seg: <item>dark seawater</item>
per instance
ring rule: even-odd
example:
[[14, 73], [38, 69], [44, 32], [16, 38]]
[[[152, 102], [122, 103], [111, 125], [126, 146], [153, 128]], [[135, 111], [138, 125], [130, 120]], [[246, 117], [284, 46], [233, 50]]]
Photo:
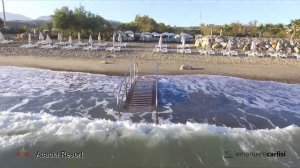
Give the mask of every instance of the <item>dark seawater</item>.
[[[287, 84], [276, 82], [248, 80], [230, 77], [202, 75], [170, 76], [160, 76], [159, 85], [159, 110], [158, 117], [160, 125], [153, 124], [156, 117], [155, 112], [148, 111], [133, 113], [116, 111], [116, 93], [122, 78], [118, 77], [84, 73], [64, 72], [26, 68], [6, 67], [0, 67], [0, 167], [126, 167], [255, 167], [300, 167], [300, 160], [300, 128], [300, 84]], [[84, 158], [79, 159], [53, 158], [40, 159], [36, 157], [37, 152], [59, 152], [63, 150], [73, 152], [83, 152]], [[259, 152], [272, 153], [285, 151], [285, 157], [263, 156], [258, 157], [236, 155], [236, 153]], [[19, 158], [15, 155], [24, 146], [30, 154], [30, 158]]]

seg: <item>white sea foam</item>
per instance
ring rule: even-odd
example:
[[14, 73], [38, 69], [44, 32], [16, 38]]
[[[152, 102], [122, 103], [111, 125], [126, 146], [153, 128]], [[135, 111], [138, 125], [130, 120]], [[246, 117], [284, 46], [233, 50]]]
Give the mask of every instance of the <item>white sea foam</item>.
[[[298, 164], [300, 152], [300, 147], [298, 142], [300, 139], [300, 128], [294, 125], [283, 128], [252, 130], [247, 130], [243, 128], [236, 128], [220, 127], [213, 125], [193, 123], [177, 124], [172, 123], [159, 125], [142, 123], [133, 123], [130, 121], [112, 121], [101, 119], [92, 119], [66, 116], [62, 117], [54, 116], [48, 113], [34, 113], [6, 112], [4, 111], [0, 113], [0, 154], [6, 151], [27, 145], [34, 147], [37, 144], [43, 144], [38, 148], [43, 148], [50, 144], [62, 143], [73, 144], [74, 148], [82, 147], [86, 142], [93, 141], [101, 145], [108, 146], [113, 145], [112, 151], [116, 150], [119, 145], [123, 146], [120, 150], [127, 148], [130, 150], [130, 146], [134, 144], [140, 148], [146, 148], [143, 150], [148, 150], [152, 148], [159, 149], [168, 149], [169, 144], [172, 149], [177, 150], [190, 149], [189, 153], [192, 154], [192, 149], [196, 148], [211, 153], [208, 155], [222, 159], [225, 165], [232, 165], [231, 160], [224, 157], [224, 151], [228, 149], [247, 152], [268, 151], [285, 150], [289, 157], [284, 160], [280, 159], [282, 164], [294, 166]], [[213, 163], [205, 153], [196, 153], [193, 157], [198, 160], [200, 165], [210, 165]], [[181, 164], [190, 165], [190, 163], [183, 158], [176, 163]], [[176, 159], [175, 154], [171, 159]], [[220, 147], [222, 150], [214, 150]], [[173, 146], [176, 141], [177, 146]], [[270, 158], [275, 160], [278, 158]], [[137, 161], [136, 163], [141, 164]]]
[[[20, 111], [29, 112], [33, 110], [29, 108], [34, 104], [36, 100], [44, 100], [35, 106], [36, 112], [48, 112], [53, 114], [68, 115], [74, 114], [84, 117], [91, 117], [90, 111], [94, 109], [101, 109], [101, 112], [116, 119], [129, 120], [133, 117], [133, 114], [122, 112], [120, 117], [118, 112], [114, 108], [116, 100], [116, 93], [122, 78], [118, 77], [77, 72], [61, 72], [28, 68], [6, 67], [0, 67], [0, 96], [10, 100], [10, 104], [0, 107], [0, 110], [7, 111]], [[291, 112], [300, 114], [300, 84], [287, 84], [276, 82], [249, 80], [231, 77], [208, 75], [185, 75], [181, 76], [160, 76], [159, 83], [159, 100], [163, 108], [159, 112], [165, 117], [159, 117], [160, 123], [167, 123], [174, 122], [174, 111], [179, 113], [172, 107], [183, 100], [189, 100], [191, 94], [200, 92], [215, 98], [224, 97], [246, 107], [261, 109], [268, 112], [279, 111]], [[255, 125], [247, 120], [247, 117], [237, 117], [232, 115], [232, 118], [236, 119], [239, 125], [244, 125], [239, 121], [244, 121], [249, 125], [249, 129], [256, 129]], [[247, 110], [243, 109], [246, 114], [266, 120], [270, 126], [276, 126], [271, 120], [264, 116], [250, 113]], [[186, 121], [194, 121], [194, 118], [187, 118]], [[278, 116], [278, 117], [286, 121], [286, 117]], [[149, 113], [138, 113], [144, 116]], [[217, 124], [224, 124], [215, 120]], [[27, 108], [23, 109], [24, 105]]]
[[33, 142], [40, 137], [59, 136], [66, 136], [80, 139], [88, 137], [97, 137], [100, 142], [113, 141], [119, 138], [135, 138], [147, 141], [148, 146], [152, 146], [163, 141], [170, 139], [186, 138], [199, 135], [202, 136], [214, 136], [220, 138], [228, 138], [238, 141], [242, 149], [246, 151], [253, 150], [260, 144], [274, 146], [282, 144], [295, 144], [295, 137], [300, 137], [300, 128], [296, 126], [292, 125], [282, 129], [278, 128], [267, 130], [269, 129], [255, 130], [246, 130], [243, 128], [236, 128], [218, 127], [213, 125], [193, 123], [179, 124], [160, 124], [160, 125], [140, 123], [133, 123], [129, 121], [116, 121], [116, 122], [100, 119], [91, 120], [86, 118], [70, 117], [57, 117], [47, 113], [32, 113], [10, 112], [0, 112], [0, 143], [2, 147], [8, 147], [20, 143], [25, 143], [29, 141]]
[[[273, 111], [285, 111], [292, 112], [300, 114], [300, 84], [289, 84], [277, 82], [267, 81], [262, 81], [250, 80], [232, 77], [219, 76], [213, 75], [184, 75], [182, 76], [162, 76], [159, 82], [163, 85], [165, 82], [170, 84], [162, 91], [166, 91], [171, 89], [175, 96], [178, 95], [184, 96], [187, 93], [197, 93], [201, 91], [208, 95], [217, 96], [224, 95], [229, 99], [233, 100], [238, 103], [251, 107], [261, 109], [265, 109]], [[175, 88], [184, 88], [180, 90]]]

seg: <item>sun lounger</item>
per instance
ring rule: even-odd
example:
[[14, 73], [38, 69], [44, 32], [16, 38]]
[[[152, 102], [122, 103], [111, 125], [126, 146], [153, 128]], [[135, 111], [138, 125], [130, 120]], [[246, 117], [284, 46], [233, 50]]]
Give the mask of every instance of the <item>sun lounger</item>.
[[38, 44], [26, 44], [19, 47], [23, 48], [34, 48], [38, 47]]
[[49, 43], [44, 40], [40, 40], [42, 41], [38, 41], [37, 44], [41, 45], [45, 45]]
[[63, 47], [62, 48], [62, 49], [71, 50], [78, 49], [79, 47], [75, 45], [68, 45]]
[[126, 49], [127, 43], [116, 43], [115, 46], [120, 47], [125, 47]]
[[121, 47], [108, 47], [107, 46], [106, 51], [116, 52], [114, 51], [119, 51], [120, 52], [121, 51]]
[[107, 43], [97, 43], [93, 45], [99, 47], [98, 49], [105, 49], [105, 48], [107, 45]]
[[207, 55], [209, 56], [213, 56], [211, 55], [215, 56], [215, 52], [212, 50], [207, 50]]
[[234, 50], [230, 50], [229, 52], [230, 56], [238, 56], [238, 52]]
[[287, 57], [290, 58], [300, 59], [300, 54], [294, 53], [293, 53], [289, 56]]
[[200, 49], [199, 51], [200, 55], [207, 55], [207, 51], [205, 50]]
[[58, 45], [53, 45], [47, 44], [49, 45], [44, 45], [39, 48], [43, 49], [54, 49], [58, 47]]
[[276, 53], [268, 53], [267, 55], [271, 57], [278, 58], [278, 53], [274, 52]]
[[1, 39], [0, 44], [8, 44], [13, 43], [13, 40], [2, 40]]
[[223, 56], [230, 56], [230, 52], [225, 50], [224, 50], [221, 52]]
[[189, 54], [193, 53], [192, 52], [190, 48], [186, 48], [188, 49], [184, 49], [184, 53]]
[[96, 51], [100, 48], [97, 46], [88, 46], [86, 47], [85, 47], [81, 50], [90, 51], [88, 50], [95, 51]]
[[62, 46], [69, 44], [68, 42], [58, 42], [54, 43], [55, 45]]
[[278, 57], [283, 58], [287, 58], [287, 54], [282, 52], [279, 52], [278, 55]]

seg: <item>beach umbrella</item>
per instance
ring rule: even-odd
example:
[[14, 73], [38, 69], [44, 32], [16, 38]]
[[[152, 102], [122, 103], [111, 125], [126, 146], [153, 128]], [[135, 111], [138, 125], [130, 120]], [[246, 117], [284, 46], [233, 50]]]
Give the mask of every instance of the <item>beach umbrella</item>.
[[49, 36], [48, 33], [46, 37], [46, 41], [48, 44], [52, 43], [52, 41]]
[[5, 39], [3, 35], [1, 31], [0, 34], [0, 41], [6, 40]]
[[42, 33], [40, 31], [39, 36], [39, 40], [44, 40], [44, 37]]
[[72, 43], [72, 38], [70, 34], [68, 43], [71, 45], [73, 42]]
[[122, 38], [120, 32], [118, 36], [118, 40], [121, 44], [122, 41]]
[[162, 47], [162, 35], [161, 33], [158, 44], [161, 49]]
[[113, 36], [113, 40], [112, 38], [113, 42], [113, 47], [115, 43], [115, 38], [116, 34], [114, 31]]
[[91, 45], [92, 47], [93, 43], [93, 40], [91, 34], [89, 37], [89, 42]]
[[98, 37], [99, 45], [101, 42], [101, 36], [99, 31]]
[[31, 34], [29, 32], [28, 37], [28, 43], [31, 44]]
[[232, 43], [230, 39], [229, 39], [227, 44], [226, 49], [231, 50], [232, 46]]
[[250, 49], [253, 51], [257, 50], [256, 49], [256, 45], [254, 41], [252, 41]]
[[182, 35], [181, 38], [181, 40], [183, 48], [184, 50], [185, 44], [185, 40], [186, 42], [184, 35]]
[[276, 51], [277, 53], [280, 49], [280, 41], [278, 41], [275, 49], [276, 49]]
[[60, 43], [62, 39], [62, 36], [59, 32], [58, 35], [58, 39]]
[[78, 32], [78, 43], [82, 42], [81, 41], [80, 32]]

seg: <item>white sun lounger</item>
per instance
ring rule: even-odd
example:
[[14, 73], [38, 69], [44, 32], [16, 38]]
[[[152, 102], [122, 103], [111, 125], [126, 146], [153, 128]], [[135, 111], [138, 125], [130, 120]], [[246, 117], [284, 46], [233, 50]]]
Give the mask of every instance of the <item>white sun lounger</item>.
[[230, 56], [230, 52], [225, 50], [224, 50], [220, 52], [223, 54], [221, 55], [226, 56]]
[[230, 56], [238, 56], [238, 52], [234, 50], [230, 50], [230, 52], [229, 50]]
[[205, 50], [200, 49], [199, 51], [200, 55], [207, 55], [207, 51]]
[[268, 53], [267, 55], [271, 57], [278, 58], [278, 53], [274, 52], [276, 53]]
[[54, 49], [58, 47], [58, 45], [54, 45], [46, 44], [48, 45], [44, 45], [39, 48], [43, 49]]
[[19, 47], [23, 48], [34, 48], [38, 47], [38, 44], [26, 44]]
[[88, 46], [86, 47], [85, 47], [81, 50], [87, 51], [91, 50], [92, 51], [96, 51], [101, 47], [95, 46]]
[[71, 45], [67, 45], [67, 46], [62, 47], [62, 49], [71, 50], [79, 49], [78, 48], [78, 46], [74, 45], [75, 46]]
[[13, 43], [13, 40], [2, 40], [1, 42], [0, 40], [0, 44], [8, 44]]
[[126, 49], [127, 43], [115, 43], [115, 46], [118, 47], [125, 47]]
[[119, 51], [120, 52], [121, 51], [121, 47], [108, 47], [107, 46], [106, 51], [116, 52], [114, 51]]
[[213, 56], [211, 55], [215, 56], [215, 52], [212, 50], [207, 50], [207, 55], [209, 56]]
[[107, 43], [97, 43], [93, 45], [99, 47], [99, 49], [105, 49], [105, 48], [107, 45]]

